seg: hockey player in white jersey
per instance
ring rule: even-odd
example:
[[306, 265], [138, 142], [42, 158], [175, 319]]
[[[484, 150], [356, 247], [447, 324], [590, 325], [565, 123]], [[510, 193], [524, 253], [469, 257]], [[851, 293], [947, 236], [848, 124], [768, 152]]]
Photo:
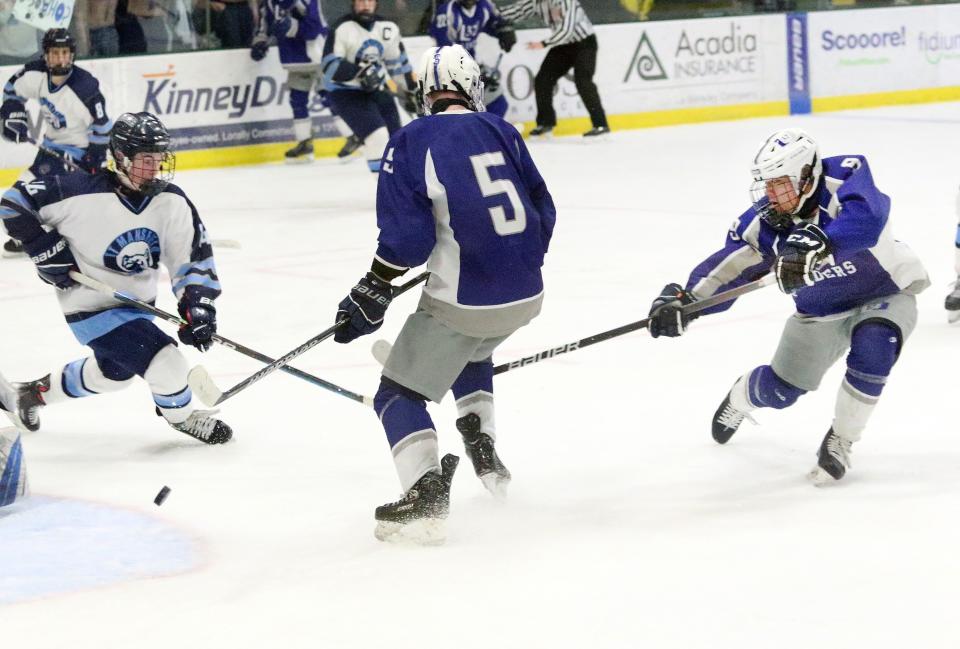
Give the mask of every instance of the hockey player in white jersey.
[[40, 407], [125, 388], [139, 375], [149, 384], [157, 411], [173, 428], [209, 444], [228, 442], [233, 431], [208, 411], [194, 410], [191, 392], [187, 384], [188, 362], [175, 343], [151, 321], [154, 317], [77, 283], [68, 275], [72, 268], [145, 302], [155, 302], [160, 263], [167, 267], [181, 317], [187, 322], [178, 332], [181, 341], [204, 351], [210, 347], [216, 328], [215, 298], [221, 293], [210, 242], [195, 207], [180, 188], [172, 184], [175, 162], [167, 130], [154, 115], [143, 113], [120, 115], [111, 133], [109, 147], [115, 168], [92, 174], [72, 174], [16, 183], [15, 191], [4, 195], [2, 205], [17, 214], [7, 221], [11, 233], [22, 242], [43, 280], [57, 287], [60, 305], [77, 340], [93, 349], [93, 356], [76, 360], [40, 379], [16, 385], [25, 426], [32, 430], [38, 429]]
[[[649, 328], [653, 337], [682, 335], [692, 317], [683, 314], [681, 306], [752, 281], [774, 271], [780, 290], [793, 296], [797, 311], [787, 322], [771, 363], [751, 370], [737, 380], [713, 417], [712, 434], [716, 442], [726, 444], [750, 412], [759, 408], [787, 409], [804, 393], [817, 389], [825, 372], [847, 351], [847, 370], [837, 396], [833, 421], [819, 448], [811, 478], [817, 485], [841, 480], [850, 466], [851, 445], [859, 440], [917, 318], [916, 295], [929, 286], [928, 276], [917, 256], [905, 244], [895, 239], [890, 224], [890, 199], [875, 186], [867, 160], [859, 154], [821, 158], [816, 142], [801, 129], [784, 129], [768, 137], [753, 161], [753, 206], [743, 213], [728, 231], [725, 246], [695, 268], [684, 287], [669, 283], [651, 306]], [[729, 309], [730, 302], [702, 311], [701, 315]]]
[[[41, 117], [46, 123], [42, 146], [54, 152], [39, 151], [32, 164], [20, 177], [20, 181], [27, 182], [37, 177], [67, 173], [75, 166], [90, 171], [98, 169], [104, 164], [108, 135], [112, 124], [106, 112], [106, 105], [97, 80], [87, 71], [73, 64], [76, 48], [76, 42], [66, 29], [50, 29], [43, 37], [43, 57], [26, 65], [15, 73], [5, 85], [0, 113], [1, 136], [15, 143], [29, 143], [29, 121], [25, 103], [32, 98], [39, 103]], [[4, 244], [4, 256], [22, 255], [22, 246], [13, 238]], [[0, 220], [13, 214], [0, 207]]]
[[[955, 270], [957, 274], [957, 278], [952, 291], [945, 299], [945, 308], [948, 313], [948, 322], [953, 323], [960, 322], [960, 223], [958, 223], [955, 244], [956, 249], [955, 256]], [[960, 193], [957, 194], [956, 211], [959, 220], [960, 218]]]
[[375, 14], [378, 0], [353, 0], [351, 13], [342, 17], [333, 25], [325, 44], [322, 65], [325, 88], [336, 114], [344, 120], [357, 138], [363, 142], [364, 154], [371, 171], [378, 172], [382, 155], [389, 136], [401, 127], [400, 118], [393, 96], [387, 89], [387, 76], [392, 77], [406, 105], [414, 110], [413, 99], [416, 89], [411, 67], [402, 43], [398, 25]]

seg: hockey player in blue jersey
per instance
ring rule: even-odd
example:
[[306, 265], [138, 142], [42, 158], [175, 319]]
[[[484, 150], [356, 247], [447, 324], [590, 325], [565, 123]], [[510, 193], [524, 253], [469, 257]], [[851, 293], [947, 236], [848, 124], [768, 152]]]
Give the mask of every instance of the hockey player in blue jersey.
[[452, 389], [460, 417], [456, 422], [477, 475], [494, 495], [503, 495], [511, 476], [495, 451], [492, 350], [539, 313], [544, 295], [541, 268], [556, 220], [553, 201], [517, 130], [501, 118], [482, 112], [482, 84], [478, 65], [460, 45], [427, 49], [419, 66], [419, 99], [429, 114], [405, 126], [390, 139], [384, 155], [377, 196], [379, 244], [370, 270], [340, 303], [336, 319], [349, 318], [334, 337], [342, 344], [379, 329], [393, 295], [390, 281], [424, 262], [431, 273], [416, 312], [409, 316], [386, 361], [374, 406], [391, 448], [405, 498], [376, 509], [378, 539], [412, 538], [428, 543], [443, 540], [442, 521], [448, 514], [450, 481], [458, 459], [451, 454], [439, 462], [436, 430], [426, 408], [426, 400], [438, 402]]
[[[509, 52], [517, 40], [515, 32], [511, 24], [501, 16], [495, 4], [490, 0], [449, 0], [437, 7], [429, 28], [429, 33], [438, 46], [457, 44], [461, 45], [476, 59], [477, 42], [481, 32], [497, 38], [503, 52]], [[497, 65], [491, 68], [481, 63], [480, 67], [484, 83], [484, 102], [486, 111], [504, 117], [509, 106], [500, 84], [499, 58]]]
[[[801, 129], [784, 129], [767, 138], [753, 162], [753, 206], [741, 215], [729, 230], [724, 247], [693, 269], [685, 287], [669, 283], [651, 307], [649, 329], [653, 337], [682, 335], [691, 319], [680, 311], [684, 305], [743, 284], [773, 272], [782, 291], [793, 296], [797, 311], [787, 322], [772, 362], [752, 369], [737, 380], [715, 414], [711, 432], [717, 443], [726, 443], [753, 409], [790, 407], [804, 393], [817, 389], [825, 372], [847, 351], [847, 370], [837, 396], [833, 421], [819, 448], [817, 464], [808, 476], [818, 485], [841, 480], [850, 465], [851, 445], [859, 439], [917, 319], [916, 295], [929, 286], [928, 276], [916, 254], [893, 236], [890, 220], [890, 199], [875, 186], [867, 159], [860, 154], [821, 158], [816, 143]], [[730, 308], [728, 303], [701, 312], [705, 314]]]
[[[87, 71], [73, 64], [77, 43], [66, 29], [51, 29], [45, 33], [42, 41], [43, 57], [27, 64], [13, 75], [5, 85], [0, 113], [0, 136], [15, 143], [30, 143], [29, 118], [25, 105], [28, 99], [36, 100], [40, 106], [40, 113], [46, 124], [42, 146], [64, 156], [40, 150], [29, 168], [20, 175], [19, 181], [28, 182], [38, 176], [65, 174], [76, 166], [89, 171], [99, 169], [104, 163], [108, 134], [112, 124], [106, 112], [106, 104], [97, 80]], [[4, 256], [22, 255], [22, 245], [12, 238], [4, 244]], [[12, 214], [0, 207], [0, 221]]]
[[161, 263], [168, 269], [180, 316], [187, 322], [178, 333], [180, 340], [203, 351], [210, 347], [217, 323], [214, 301], [220, 291], [212, 249], [195, 207], [180, 188], [171, 183], [175, 165], [168, 132], [156, 117], [148, 113], [122, 114], [111, 131], [109, 146], [115, 168], [92, 174], [73, 174], [19, 182], [3, 196], [2, 205], [17, 215], [6, 220], [10, 232], [22, 242], [43, 280], [55, 286], [62, 311], [76, 339], [93, 350], [93, 356], [73, 361], [39, 380], [17, 384], [18, 408], [27, 429], [38, 429], [40, 407], [122, 389], [140, 375], [149, 385], [157, 411], [173, 428], [211, 445], [230, 440], [233, 431], [208, 411], [195, 410], [187, 382], [188, 362], [175, 343], [152, 322], [153, 316], [75, 282], [68, 273], [74, 269], [149, 304], [155, 302]]
[[277, 42], [281, 64], [287, 72], [287, 85], [289, 89], [289, 101], [293, 115], [296, 145], [284, 154], [288, 162], [308, 161], [313, 159], [312, 121], [309, 112], [309, 99], [310, 93], [319, 77], [319, 65], [322, 58], [323, 40], [328, 31], [319, 0], [260, 0], [258, 28], [251, 47], [251, 58], [255, 61], [261, 61], [266, 55], [271, 35]]
[[387, 76], [391, 77], [406, 105], [412, 106], [415, 87], [411, 67], [404, 48], [398, 26], [376, 14], [377, 0], [352, 0], [352, 11], [335, 22], [325, 44], [322, 64], [324, 85], [335, 113], [346, 122], [356, 137], [362, 142], [369, 169], [374, 172], [379, 171], [380, 159], [389, 136], [400, 128], [400, 118], [394, 98], [387, 88]]

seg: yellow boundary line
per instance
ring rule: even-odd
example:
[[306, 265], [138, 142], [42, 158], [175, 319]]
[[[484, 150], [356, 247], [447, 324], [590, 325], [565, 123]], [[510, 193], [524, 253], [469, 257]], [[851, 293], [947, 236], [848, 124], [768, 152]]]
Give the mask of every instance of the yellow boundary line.
[[[760, 103], [611, 115], [609, 120], [612, 130], [627, 130], [706, 122], [789, 115], [789, 105], [787, 101]], [[812, 99], [813, 113], [900, 104], [960, 101], [960, 86], [950, 87], [876, 93]], [[182, 151], [177, 154], [178, 169], [192, 169], [256, 164], [280, 161], [291, 143], [264, 144]], [[590, 128], [590, 119], [584, 117], [561, 119], [553, 133], [560, 136], [581, 134]], [[315, 155], [319, 157], [333, 157], [344, 144], [344, 138], [325, 138], [314, 141]], [[18, 178], [22, 168], [0, 169], [0, 188], [9, 186]], [[528, 131], [535, 125], [531, 121], [524, 124]]]

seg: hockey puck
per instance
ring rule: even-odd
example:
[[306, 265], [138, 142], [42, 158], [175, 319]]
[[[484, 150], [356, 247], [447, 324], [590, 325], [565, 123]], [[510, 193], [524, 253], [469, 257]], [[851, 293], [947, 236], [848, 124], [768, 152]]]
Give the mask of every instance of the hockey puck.
[[168, 486], [163, 486], [156, 496], [154, 500], [155, 505], [159, 506], [163, 504], [168, 496], [171, 490]]

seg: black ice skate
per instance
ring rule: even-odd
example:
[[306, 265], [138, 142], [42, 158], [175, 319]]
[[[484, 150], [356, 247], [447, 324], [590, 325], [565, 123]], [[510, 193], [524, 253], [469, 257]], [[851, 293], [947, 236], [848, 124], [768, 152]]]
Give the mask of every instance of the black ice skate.
[[944, 306], [948, 313], [948, 320], [951, 324], [960, 321], [960, 278], [959, 276], [954, 286], [954, 290], [946, 297]]
[[310, 162], [314, 160], [314, 148], [312, 139], [307, 139], [297, 143], [297, 145], [285, 152], [285, 162], [294, 164]]
[[596, 126], [591, 129], [583, 134], [583, 137], [588, 138], [595, 138], [611, 133], [609, 126]]
[[354, 134], [351, 133], [346, 139], [345, 143], [336, 156], [340, 159], [344, 159], [348, 158], [358, 151], [362, 145], [362, 141]]
[[8, 239], [3, 246], [3, 257], [7, 257], [11, 258], [25, 255], [21, 242], [15, 239]]
[[817, 454], [818, 459], [817, 466], [807, 475], [815, 485], [820, 486], [836, 482], [843, 478], [846, 472], [852, 465], [850, 458], [852, 442], [835, 434], [832, 427], [823, 439]]
[[743, 420], [747, 419], [756, 424], [755, 420], [750, 416], [748, 412], [738, 410], [731, 404], [730, 397], [732, 391], [736, 386], [736, 382], [734, 386], [724, 399], [715, 413], [712, 425], [712, 435], [715, 441], [720, 444], [724, 444], [728, 442], [732, 436], [736, 433]]
[[50, 390], [50, 376], [49, 374], [38, 380], [22, 383], [13, 383], [17, 393], [17, 401], [15, 414], [27, 431], [35, 432], [40, 428], [39, 409], [47, 405], [43, 395]]
[[449, 513], [449, 501], [451, 484], [459, 459], [456, 455], [448, 454], [441, 459], [442, 473], [431, 471], [420, 478], [400, 500], [377, 507], [375, 513], [376, 524], [375, 537], [381, 541], [402, 542], [406, 541], [427, 545], [438, 545], [443, 543], [446, 537], [444, 522]]
[[218, 411], [196, 410], [190, 414], [187, 420], [178, 424], [169, 423], [171, 427], [207, 444], [222, 444], [228, 442], [232, 437], [232, 429], [225, 423], [210, 416]]
[[538, 125], [529, 132], [529, 136], [536, 137], [544, 137], [552, 134], [553, 126]]
[[456, 420], [456, 426], [463, 438], [466, 453], [472, 462], [477, 476], [482, 482], [488, 491], [499, 500], [505, 499], [507, 489], [511, 479], [511, 474], [501, 461], [496, 452], [494, 440], [486, 434], [481, 432], [481, 421], [478, 415], [471, 413]]

